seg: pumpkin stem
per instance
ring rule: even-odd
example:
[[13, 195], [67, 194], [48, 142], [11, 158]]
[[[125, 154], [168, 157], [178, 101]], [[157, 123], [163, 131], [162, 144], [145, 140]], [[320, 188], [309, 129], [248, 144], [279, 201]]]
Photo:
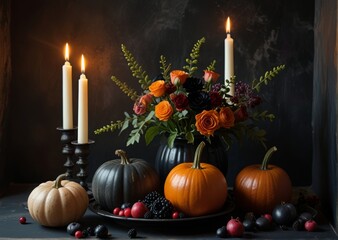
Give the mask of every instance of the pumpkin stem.
[[53, 187], [57, 189], [62, 188], [60, 187], [64, 187], [61, 185], [61, 181], [65, 179], [66, 179], [67, 175], [66, 174], [62, 174], [58, 176], [54, 182], [54, 186]]
[[115, 154], [121, 158], [121, 164], [126, 165], [126, 164], [130, 164], [130, 162], [127, 156], [126, 152], [120, 149], [119, 149], [115, 151]]
[[200, 159], [201, 157], [202, 151], [205, 146], [206, 145], [204, 141], [201, 141], [201, 142], [196, 149], [194, 157], [194, 161], [192, 167], [192, 168], [197, 169], [201, 169], [200, 163]]
[[266, 153], [262, 162], [261, 166], [261, 170], [267, 170], [268, 168], [268, 163], [272, 155], [272, 152], [273, 154], [276, 150], [277, 152], [277, 147], [273, 146], [275, 147], [271, 147]]

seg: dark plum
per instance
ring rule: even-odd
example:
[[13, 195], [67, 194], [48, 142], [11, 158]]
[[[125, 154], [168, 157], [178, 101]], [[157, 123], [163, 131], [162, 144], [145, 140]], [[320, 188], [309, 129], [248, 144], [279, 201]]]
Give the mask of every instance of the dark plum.
[[67, 229], [67, 233], [73, 236], [75, 236], [75, 233], [80, 230], [81, 226], [81, 224], [76, 222], [70, 222], [72, 223], [68, 224]]
[[284, 225], [288, 226], [292, 224], [297, 217], [297, 211], [294, 205], [290, 203], [281, 203], [274, 208], [272, 214], [273, 220], [279, 225]]
[[262, 216], [258, 218], [257, 218], [255, 223], [256, 223], [257, 228], [262, 231], [266, 231], [271, 229], [271, 223], [268, 218], [267, 218], [263, 216]]
[[95, 232], [95, 236], [98, 238], [106, 238], [108, 235], [108, 230], [106, 226], [104, 225], [98, 225], [97, 227], [96, 225], [94, 232]]

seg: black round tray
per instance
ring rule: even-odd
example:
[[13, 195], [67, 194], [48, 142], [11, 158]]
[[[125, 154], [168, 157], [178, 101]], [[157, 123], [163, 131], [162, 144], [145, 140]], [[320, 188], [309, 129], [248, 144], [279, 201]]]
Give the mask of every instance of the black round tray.
[[154, 219], [134, 218], [130, 218], [117, 216], [107, 211], [103, 210], [97, 202], [93, 198], [89, 205], [89, 209], [93, 212], [99, 215], [110, 219], [114, 222], [118, 224], [123, 225], [127, 227], [140, 227], [159, 228], [163, 227], [167, 228], [174, 227], [184, 228], [185, 227], [194, 225], [195, 226], [202, 226], [206, 224], [210, 224], [210, 222], [214, 222], [219, 221], [226, 222], [227, 216], [230, 216], [231, 213], [235, 208], [234, 202], [228, 199], [224, 206], [219, 212], [212, 214], [203, 216], [195, 217], [191, 217], [176, 219]]

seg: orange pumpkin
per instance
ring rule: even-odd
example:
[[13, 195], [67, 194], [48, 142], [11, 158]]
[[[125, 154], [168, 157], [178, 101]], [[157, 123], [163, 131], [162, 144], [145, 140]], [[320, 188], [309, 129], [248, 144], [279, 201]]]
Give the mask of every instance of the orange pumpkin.
[[236, 205], [244, 211], [250, 211], [258, 214], [271, 213], [274, 207], [282, 202], [290, 202], [292, 195], [292, 183], [287, 173], [280, 167], [273, 165], [268, 165], [269, 160], [273, 152], [277, 151], [277, 147], [272, 147], [266, 153], [261, 165], [257, 164], [248, 166], [241, 170], [236, 177], [234, 187], [234, 194]]
[[165, 197], [171, 202], [176, 209], [192, 217], [200, 216], [212, 213], [218, 211], [225, 204], [227, 197], [227, 183], [226, 179], [220, 170], [211, 164], [205, 163], [200, 163], [201, 153], [206, 143], [202, 142], [198, 146], [196, 150], [193, 163], [187, 162], [179, 164], [170, 171], [165, 181], [164, 190]]

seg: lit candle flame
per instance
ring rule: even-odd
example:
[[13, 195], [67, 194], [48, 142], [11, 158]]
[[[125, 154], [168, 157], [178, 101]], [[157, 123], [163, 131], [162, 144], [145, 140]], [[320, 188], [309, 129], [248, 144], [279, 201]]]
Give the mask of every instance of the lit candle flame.
[[66, 43], [65, 50], [65, 60], [68, 61], [69, 61], [69, 50], [68, 43]]
[[230, 34], [230, 19], [228, 16], [226, 23], [226, 33], [229, 34]]
[[81, 72], [84, 73], [85, 73], [85, 63], [84, 56], [82, 53], [81, 60]]

